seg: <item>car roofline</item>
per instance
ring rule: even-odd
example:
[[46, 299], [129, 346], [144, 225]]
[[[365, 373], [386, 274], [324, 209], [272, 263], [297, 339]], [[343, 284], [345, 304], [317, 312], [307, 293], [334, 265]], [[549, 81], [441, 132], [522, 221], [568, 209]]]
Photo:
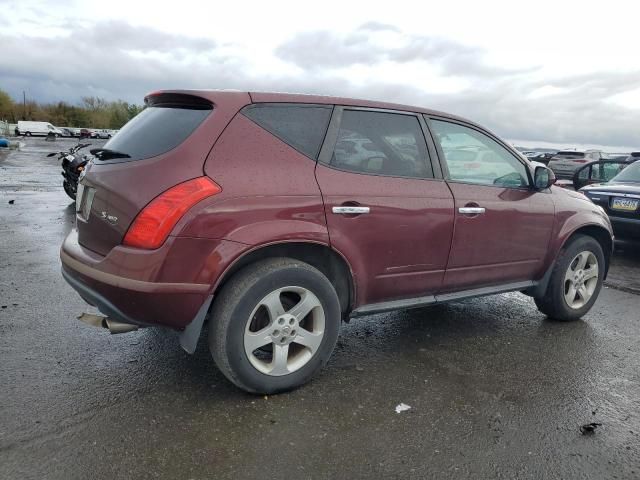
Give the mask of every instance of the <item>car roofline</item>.
[[263, 92], [220, 89], [164, 89], [151, 92], [145, 96], [145, 100], [150, 96], [162, 94], [180, 94], [196, 96], [210, 100], [215, 104], [221, 97], [241, 94], [250, 96], [251, 103], [303, 103], [335, 105], [403, 111], [445, 118], [466, 123], [486, 131], [486, 128], [468, 119], [449, 113], [422, 107], [374, 100], [314, 94], [275, 92]]

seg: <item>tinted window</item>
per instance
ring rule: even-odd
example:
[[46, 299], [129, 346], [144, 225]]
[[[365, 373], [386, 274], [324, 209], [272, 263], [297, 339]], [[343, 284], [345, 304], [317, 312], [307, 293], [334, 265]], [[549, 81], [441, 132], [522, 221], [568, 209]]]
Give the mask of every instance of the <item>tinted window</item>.
[[449, 179], [463, 182], [511, 187], [524, 187], [529, 185], [526, 168], [518, 159], [499, 143], [477, 130], [456, 124], [432, 119], [431, 123], [434, 134], [442, 149], [449, 172]]
[[339, 132], [332, 158], [331, 165], [341, 169], [362, 173], [407, 177], [417, 177], [421, 178], [433, 176], [428, 158], [426, 143], [418, 119], [414, 116], [379, 112], [344, 110]]
[[556, 154], [553, 158], [556, 159], [581, 159], [585, 157], [585, 155], [583, 152], [571, 151], [564, 151], [566, 152], [561, 151]]
[[182, 143], [211, 112], [211, 107], [206, 108], [195, 106], [170, 106], [156, 106], [148, 107], [131, 120], [110, 140], [103, 147], [127, 154], [131, 157], [124, 160], [136, 160], [150, 158], [168, 152]]
[[245, 108], [242, 112], [250, 119], [289, 145], [312, 159], [316, 159], [325, 136], [332, 110], [331, 106], [316, 105], [288, 104], [256, 104]]

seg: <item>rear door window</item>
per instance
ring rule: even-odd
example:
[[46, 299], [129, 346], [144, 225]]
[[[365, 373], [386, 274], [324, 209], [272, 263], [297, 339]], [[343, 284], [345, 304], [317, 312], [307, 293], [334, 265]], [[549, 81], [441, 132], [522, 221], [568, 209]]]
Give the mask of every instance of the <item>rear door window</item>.
[[262, 103], [248, 106], [243, 109], [242, 113], [254, 122], [281, 140], [313, 160], [316, 160], [327, 130], [333, 107], [328, 105]]
[[412, 115], [370, 111], [349, 110], [344, 109], [336, 143], [331, 161], [331, 166], [341, 169], [360, 173], [403, 177], [434, 178], [423, 133], [418, 118]]
[[[185, 141], [211, 112], [213, 108], [211, 104], [203, 100], [185, 95], [171, 95], [164, 98], [153, 99], [146, 108], [131, 120], [112, 138], [103, 147], [129, 156], [125, 158], [119, 158], [118, 161], [140, 160], [157, 156], [167, 152], [175, 148]], [[103, 156], [104, 160], [110, 158], [108, 153]]]

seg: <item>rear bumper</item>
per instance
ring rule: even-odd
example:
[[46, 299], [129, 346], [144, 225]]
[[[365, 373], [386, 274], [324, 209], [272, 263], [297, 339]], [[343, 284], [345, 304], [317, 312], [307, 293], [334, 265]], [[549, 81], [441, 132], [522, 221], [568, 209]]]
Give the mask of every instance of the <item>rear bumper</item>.
[[103, 257], [81, 246], [78, 242], [77, 231], [73, 230], [64, 241], [60, 253], [62, 264], [62, 275], [87, 303], [95, 306], [104, 314], [118, 321], [144, 326], [164, 326], [180, 330], [184, 328], [195, 318], [203, 304], [209, 299], [213, 286], [226, 266], [221, 260], [225, 258], [232, 258], [247, 246], [232, 242], [213, 240], [170, 238], [160, 249], [149, 251], [119, 246]]

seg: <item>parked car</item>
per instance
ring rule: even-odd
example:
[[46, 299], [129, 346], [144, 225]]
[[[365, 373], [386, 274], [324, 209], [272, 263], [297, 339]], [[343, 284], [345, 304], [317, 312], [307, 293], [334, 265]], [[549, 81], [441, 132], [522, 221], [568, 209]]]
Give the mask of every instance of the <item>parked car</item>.
[[63, 132], [59, 129], [48, 122], [32, 121], [18, 121], [17, 128], [20, 135], [29, 136], [47, 136], [52, 135], [56, 137], [60, 137], [63, 136]]
[[631, 152], [627, 158], [627, 161], [631, 163], [637, 160], [640, 160], [640, 152]]
[[[76, 199], [77, 224], [65, 240], [60, 251], [63, 277], [87, 302], [97, 307], [105, 316], [83, 315], [84, 320], [120, 333], [142, 326], [160, 326], [179, 331], [182, 348], [194, 352], [204, 321], [209, 320], [209, 346], [217, 366], [232, 383], [251, 393], [275, 393], [305, 384], [327, 361], [336, 343], [341, 320], [390, 310], [411, 308], [517, 290], [533, 297], [539, 310], [551, 318], [567, 321], [581, 318], [595, 302], [607, 272], [613, 241], [608, 216], [582, 194], [553, 187], [554, 175], [547, 167], [532, 165], [505, 142], [478, 125], [460, 118], [416, 107], [322, 96], [214, 91], [160, 91], [145, 97], [146, 108], [101, 148], [90, 150], [95, 157], [84, 169]], [[470, 173], [456, 164], [465, 154], [481, 165]]]
[[575, 151], [569, 150], [560, 151], [551, 158], [548, 163], [548, 167], [552, 170], [558, 179], [572, 179], [576, 170], [585, 164], [590, 162], [597, 161], [604, 158], [603, 152], [598, 150]]
[[612, 223], [615, 235], [620, 238], [631, 238], [640, 239], [640, 159], [633, 162], [608, 181], [585, 186], [581, 190], [587, 197], [606, 211]]
[[96, 138], [96, 136], [95, 132], [85, 128], [81, 128], [83, 129], [80, 129], [79, 136], [81, 139], [84, 138]]
[[529, 157], [529, 160], [539, 162], [545, 165], [549, 165], [548, 164], [552, 158], [556, 155], [556, 153], [546, 152], [539, 152], [537, 155]]
[[556, 153], [545, 152], [531, 151], [524, 151], [523, 154], [531, 161], [536, 161], [546, 165], [548, 164], [550, 160]]
[[631, 156], [627, 156], [617, 160], [607, 159], [598, 161], [587, 164], [577, 170], [574, 174], [571, 184], [575, 190], [579, 190], [583, 187], [590, 184], [603, 183], [610, 181], [630, 164], [636, 161], [640, 158]]
[[74, 136], [73, 131], [72, 129], [64, 127], [61, 127], [60, 130], [62, 132], [62, 136], [65, 137], [72, 137]]
[[104, 139], [110, 139], [113, 135], [111, 130], [101, 129], [103, 130], [93, 130], [95, 131], [91, 132], [95, 134], [95, 138]]

